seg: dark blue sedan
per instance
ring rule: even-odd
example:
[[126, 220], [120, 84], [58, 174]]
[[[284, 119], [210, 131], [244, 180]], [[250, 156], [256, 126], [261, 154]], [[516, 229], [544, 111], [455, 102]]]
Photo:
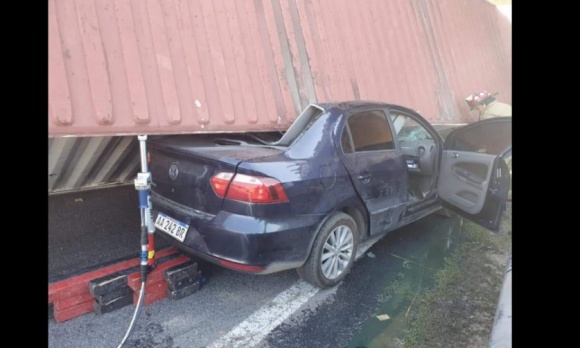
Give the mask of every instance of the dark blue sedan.
[[280, 139], [266, 139], [258, 134], [221, 136], [165, 136], [151, 142], [149, 155], [153, 182], [152, 197], [156, 229], [185, 252], [238, 271], [264, 274], [295, 268], [304, 280], [321, 288], [333, 287], [344, 278], [352, 266], [358, 245], [368, 238], [384, 234], [438, 211], [443, 205], [492, 230], [498, 230], [511, 179], [503, 157], [511, 155], [511, 118], [490, 119], [454, 129], [446, 138], [445, 143], [435, 129], [415, 111], [401, 106], [371, 102], [349, 102], [343, 103], [309, 105]]

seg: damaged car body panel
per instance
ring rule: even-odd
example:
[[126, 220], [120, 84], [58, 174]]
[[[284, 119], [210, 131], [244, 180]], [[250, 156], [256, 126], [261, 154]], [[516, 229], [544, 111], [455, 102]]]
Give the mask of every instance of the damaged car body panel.
[[[306, 281], [323, 288], [337, 284], [350, 271], [358, 244], [371, 236], [382, 235], [441, 209], [438, 186], [442, 186], [443, 175], [455, 175], [460, 165], [446, 162], [442, 139], [434, 128], [416, 112], [404, 107], [382, 103], [356, 102], [310, 105], [303, 111], [286, 133], [277, 140], [267, 141], [256, 135], [209, 138], [200, 143], [194, 136], [163, 137], [150, 142], [150, 166], [154, 181], [152, 198], [157, 229], [183, 251], [235, 270], [263, 274], [296, 268]], [[177, 225], [187, 226], [186, 235], [174, 233]], [[457, 193], [453, 192], [444, 197], [454, 205]], [[480, 207], [459, 206], [472, 214]], [[450, 172], [441, 166], [448, 166], [456, 171]], [[451, 192], [449, 186], [443, 185], [445, 192]], [[487, 195], [477, 198], [485, 202]]]

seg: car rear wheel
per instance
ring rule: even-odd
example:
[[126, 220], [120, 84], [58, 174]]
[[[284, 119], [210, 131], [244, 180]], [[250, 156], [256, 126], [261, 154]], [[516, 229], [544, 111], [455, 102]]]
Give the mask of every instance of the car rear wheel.
[[356, 225], [353, 219], [348, 215], [341, 212], [337, 212], [322, 225], [318, 232], [309, 257], [303, 266], [298, 268], [298, 272], [302, 279], [313, 285], [323, 289], [337, 285], [346, 275], [350, 270], [353, 265], [359, 241], [359, 233]]

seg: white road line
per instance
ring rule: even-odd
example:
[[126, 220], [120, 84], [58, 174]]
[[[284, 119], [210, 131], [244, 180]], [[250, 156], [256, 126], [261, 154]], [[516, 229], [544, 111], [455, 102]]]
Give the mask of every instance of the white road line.
[[251, 347], [256, 345], [274, 329], [317, 293], [318, 289], [309, 284], [302, 281], [298, 281], [289, 288], [278, 295], [268, 303], [255, 312], [225, 335], [210, 345], [209, 348], [220, 348]]
[[[312, 297], [319, 292], [319, 289], [301, 280], [299, 280], [259, 309], [225, 335], [212, 343], [208, 348], [224, 348], [253, 347], [262, 341], [268, 334], [289, 317]], [[358, 260], [378, 239], [372, 239], [360, 245], [354, 260]]]

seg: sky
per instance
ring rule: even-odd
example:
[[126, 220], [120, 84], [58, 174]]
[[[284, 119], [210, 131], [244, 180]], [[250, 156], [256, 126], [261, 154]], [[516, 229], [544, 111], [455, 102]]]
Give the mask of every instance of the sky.
[[503, 14], [508, 18], [511, 23], [512, 19], [512, 5], [498, 5], [497, 7], [500, 11]]

